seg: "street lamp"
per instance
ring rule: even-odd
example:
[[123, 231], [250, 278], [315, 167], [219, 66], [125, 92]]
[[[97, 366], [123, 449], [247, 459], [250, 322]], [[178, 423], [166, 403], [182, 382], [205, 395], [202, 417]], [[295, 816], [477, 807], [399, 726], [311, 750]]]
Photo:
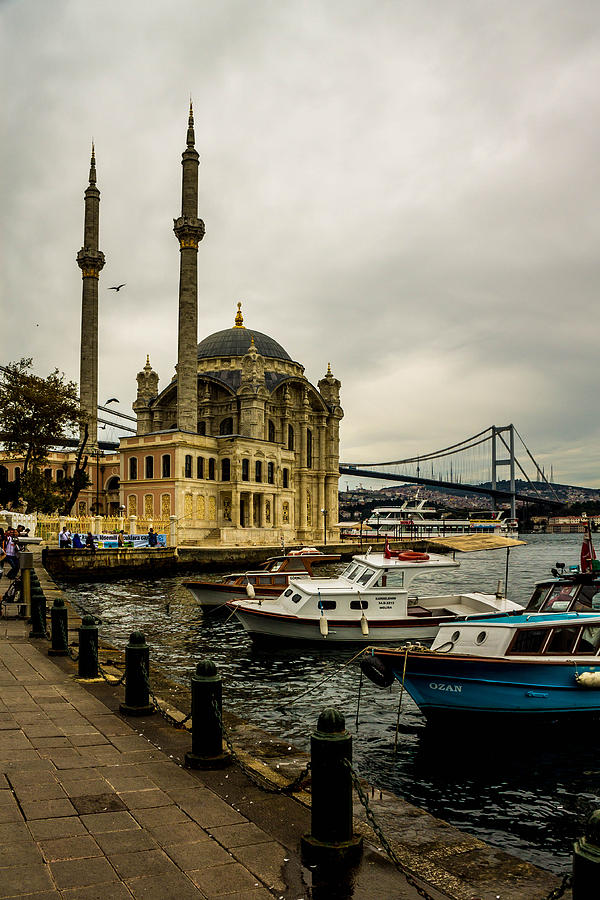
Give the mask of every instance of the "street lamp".
[[327, 543], [327, 509], [323, 508], [321, 512], [323, 516], [324, 541], [324, 545], [328, 544]]

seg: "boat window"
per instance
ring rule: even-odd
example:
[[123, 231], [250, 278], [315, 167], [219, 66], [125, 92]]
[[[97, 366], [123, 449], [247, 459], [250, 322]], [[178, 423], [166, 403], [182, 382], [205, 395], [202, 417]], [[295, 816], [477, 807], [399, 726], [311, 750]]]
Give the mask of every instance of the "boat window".
[[532, 629], [521, 629], [517, 631], [512, 643], [507, 652], [509, 653], [530, 654], [539, 654], [548, 634], [548, 629]]
[[364, 585], [371, 579], [374, 574], [374, 571], [367, 568], [364, 572], [358, 579], [358, 583]]
[[546, 653], [551, 653], [568, 654], [572, 652], [576, 640], [579, 635], [580, 629], [578, 626], [556, 627], [552, 633], [546, 648]]
[[295, 593], [291, 598], [293, 602], [298, 603], [301, 599], [301, 595], [297, 593]]
[[368, 609], [368, 601], [362, 600], [354, 600], [350, 602], [350, 609], [356, 610], [359, 609], [363, 610]]
[[594, 584], [590, 584], [582, 586], [572, 609], [577, 610], [577, 611], [587, 609], [600, 610], [600, 585]]
[[336, 609], [336, 601], [326, 600], [320, 600], [318, 604], [319, 609], [324, 610], [332, 610]]
[[483, 631], [477, 635], [476, 639], [476, 643], [479, 645], [483, 644], [485, 641], [487, 636], [487, 632]]
[[257, 579], [257, 583], [261, 585], [270, 585], [272, 584], [272, 580], [271, 576], [259, 576]]
[[283, 565], [283, 561], [275, 561], [270, 567], [270, 571], [275, 572], [279, 571]]
[[287, 597], [291, 596], [292, 592], [293, 594], [293, 589], [289, 589], [284, 592], [284, 596]]
[[383, 573], [377, 580], [375, 583], [374, 587], [386, 587], [387, 585], [387, 573]]
[[284, 585], [287, 583], [287, 579], [285, 575], [277, 575], [273, 576], [273, 584], [278, 585]]
[[596, 654], [600, 645], [600, 626], [588, 626], [583, 628], [579, 641], [575, 649], [575, 654], [580, 655], [592, 655]]
[[578, 586], [574, 584], [562, 584], [560, 585], [555, 585], [551, 590], [542, 608], [543, 611], [562, 612], [568, 611], [572, 602]]
[[454, 643], [459, 639], [460, 635], [460, 631], [456, 631], [452, 634], [451, 638], [451, 642]]
[[354, 580], [355, 576], [359, 571], [361, 567], [353, 563], [351, 563], [344, 572], [344, 576], [350, 580]]
[[527, 607], [526, 607], [528, 611], [539, 611], [541, 608], [549, 590], [549, 586], [547, 585], [540, 585], [536, 586], [532, 596], [529, 601]]

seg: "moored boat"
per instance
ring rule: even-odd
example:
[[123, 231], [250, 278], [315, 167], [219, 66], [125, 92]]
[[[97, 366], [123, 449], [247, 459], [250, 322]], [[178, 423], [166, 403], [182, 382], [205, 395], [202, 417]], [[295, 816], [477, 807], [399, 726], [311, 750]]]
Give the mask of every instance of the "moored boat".
[[288, 554], [271, 557], [258, 569], [254, 571], [239, 572], [224, 576], [220, 582], [212, 582], [188, 579], [182, 583], [202, 606], [223, 606], [230, 600], [246, 595], [265, 599], [278, 597], [288, 584], [291, 575], [303, 575], [314, 578], [313, 567], [338, 562], [341, 556], [333, 554], [326, 554], [312, 547], [306, 547], [301, 549], [289, 551]]
[[309, 578], [290, 577], [289, 585], [278, 599], [264, 602], [259, 597], [232, 601], [229, 605], [253, 639], [270, 637], [302, 641], [357, 643], [366, 644], [407, 640], [432, 641], [441, 623], [469, 614], [516, 610], [518, 606], [504, 597], [479, 592], [426, 596], [409, 592], [416, 577], [460, 566], [449, 556], [408, 551], [368, 553], [356, 556], [341, 574], [334, 578]]
[[428, 719], [437, 719], [508, 715], [554, 720], [585, 715], [600, 716], [600, 570], [589, 539], [588, 548], [582, 552], [582, 564], [578, 567], [557, 566], [553, 571], [554, 577], [538, 583], [526, 608], [521, 611], [484, 617], [476, 616], [441, 625], [431, 648], [380, 649], [360, 661], [363, 670], [377, 685], [386, 686], [398, 679]]

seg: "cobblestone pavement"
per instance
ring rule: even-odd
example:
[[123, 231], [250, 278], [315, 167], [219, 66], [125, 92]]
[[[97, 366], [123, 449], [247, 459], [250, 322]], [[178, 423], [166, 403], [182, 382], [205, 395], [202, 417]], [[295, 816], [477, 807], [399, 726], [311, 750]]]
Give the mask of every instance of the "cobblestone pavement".
[[[155, 743], [110, 709], [104, 699], [78, 682], [65, 664], [48, 659], [46, 641], [28, 642], [25, 623], [19, 620], [0, 620], [0, 897], [67, 898], [74, 900], [193, 898], [247, 900], [275, 897], [293, 900], [376, 897], [416, 899], [417, 895], [380, 855], [367, 850], [354, 884], [314, 885], [293, 848], [308, 822], [308, 811], [292, 799], [261, 796], [253, 807], [252, 792], [236, 783], [240, 773], [199, 775], [183, 769]], [[230, 778], [235, 802], [211, 789], [211, 780]], [[189, 736], [175, 732], [180, 740], [189, 740]]]

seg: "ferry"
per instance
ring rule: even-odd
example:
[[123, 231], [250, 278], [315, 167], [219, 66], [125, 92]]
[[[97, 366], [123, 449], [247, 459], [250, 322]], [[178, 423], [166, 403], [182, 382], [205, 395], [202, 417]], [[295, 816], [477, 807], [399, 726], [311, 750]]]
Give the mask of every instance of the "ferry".
[[521, 608], [500, 594], [469, 593], [425, 595], [411, 591], [414, 578], [460, 566], [452, 557], [408, 550], [391, 552], [386, 544], [385, 552], [370, 552], [355, 556], [339, 576], [331, 578], [312, 578], [290, 577], [289, 585], [277, 600], [245, 599], [233, 600], [228, 604], [252, 639], [269, 638], [326, 643], [346, 643], [367, 644], [408, 640], [431, 642], [442, 623], [470, 614], [515, 610]]
[[456, 533], [492, 533], [506, 535], [517, 531], [517, 520], [507, 520], [504, 510], [487, 510], [468, 513], [469, 517], [462, 519], [451, 518], [451, 514], [440, 514], [435, 507], [426, 505], [426, 499], [420, 499], [418, 491], [415, 497], [404, 501], [400, 506], [378, 507], [373, 510], [365, 523], [364, 536], [370, 536], [394, 538], [445, 535]]
[[431, 648], [417, 647], [373, 651], [360, 662], [363, 672], [379, 686], [388, 686], [397, 678], [428, 720], [454, 722], [468, 718], [479, 721], [484, 717], [496, 722], [502, 715], [552, 722], [585, 717], [600, 718], [600, 566], [592, 552], [582, 550], [582, 564], [568, 569], [561, 563], [552, 570], [553, 578], [538, 583], [525, 610], [487, 616], [474, 616], [441, 625]]

